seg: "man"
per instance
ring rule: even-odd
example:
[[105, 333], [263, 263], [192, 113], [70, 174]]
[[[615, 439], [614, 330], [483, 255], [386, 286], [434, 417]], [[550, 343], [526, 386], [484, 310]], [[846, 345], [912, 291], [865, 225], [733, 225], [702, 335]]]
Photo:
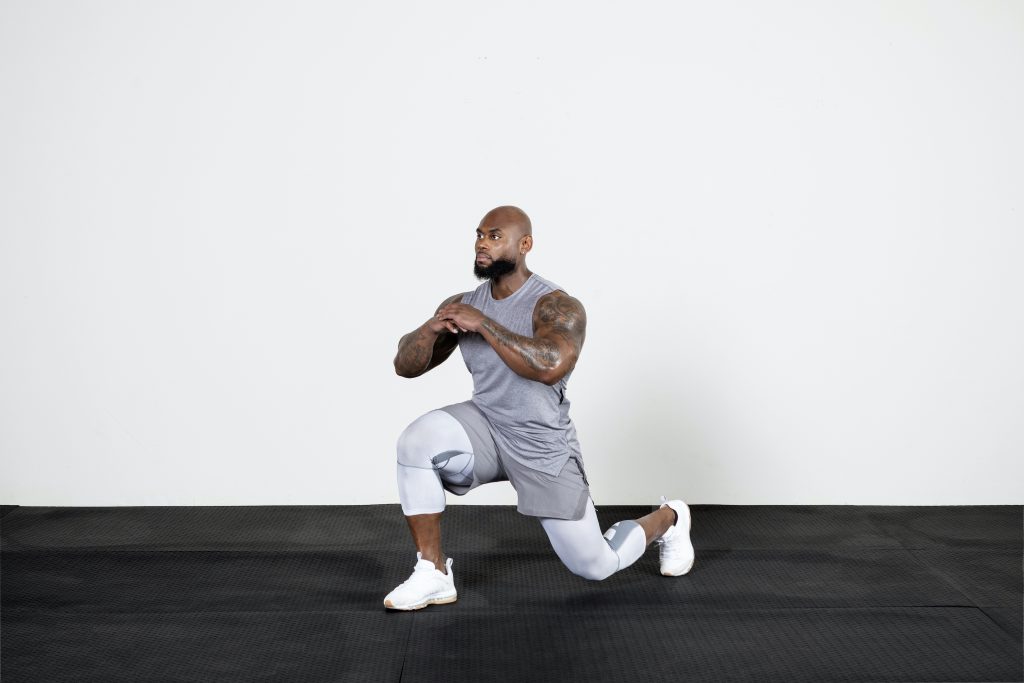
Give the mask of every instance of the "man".
[[413, 610], [457, 600], [451, 562], [442, 551], [440, 522], [447, 490], [460, 496], [484, 483], [508, 480], [517, 491], [519, 513], [538, 517], [558, 557], [576, 575], [599, 581], [637, 561], [651, 542], [660, 542], [662, 575], [685, 575], [694, 563], [689, 508], [682, 500], [666, 501], [659, 509], [639, 519], [617, 522], [602, 535], [590, 495], [575, 428], [568, 415], [567, 382], [579, 357], [585, 336], [586, 314], [580, 302], [527, 268], [525, 255], [533, 248], [532, 229], [528, 216], [517, 207], [503, 206], [486, 213], [476, 231], [475, 275], [485, 281], [475, 291], [447, 298], [428, 321], [401, 339], [394, 364], [399, 376], [414, 378], [444, 362], [458, 345], [474, 381], [473, 400], [429, 412], [411, 423], [398, 440], [398, 481], [401, 503], [418, 553], [412, 576], [386, 596], [384, 603], [388, 609]]

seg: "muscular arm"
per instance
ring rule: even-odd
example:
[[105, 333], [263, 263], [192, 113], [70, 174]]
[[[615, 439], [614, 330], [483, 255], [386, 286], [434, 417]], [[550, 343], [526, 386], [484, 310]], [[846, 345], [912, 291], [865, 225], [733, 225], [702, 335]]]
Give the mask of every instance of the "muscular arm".
[[[449, 357], [458, 344], [456, 335], [446, 323], [438, 319], [436, 315], [413, 331], [403, 336], [400, 341], [394, 363], [396, 373], [402, 377], [411, 378], [422, 375], [443, 362]], [[463, 294], [459, 293], [449, 298], [438, 307], [438, 311], [445, 306], [460, 300]]]
[[579, 301], [562, 291], [554, 291], [540, 298], [535, 308], [533, 318], [534, 337], [528, 337], [516, 334], [487, 317], [480, 322], [479, 332], [491, 345], [506, 364], [515, 372], [523, 377], [550, 385], [556, 384], [574, 368], [580, 354], [585, 336], [586, 318], [585, 310]]

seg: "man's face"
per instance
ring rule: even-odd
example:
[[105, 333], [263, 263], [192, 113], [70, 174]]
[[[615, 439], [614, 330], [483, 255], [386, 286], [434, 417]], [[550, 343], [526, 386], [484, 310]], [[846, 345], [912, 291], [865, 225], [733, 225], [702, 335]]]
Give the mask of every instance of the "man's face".
[[518, 263], [520, 234], [516, 230], [497, 226], [488, 226], [481, 224], [476, 233], [474, 274], [480, 279], [494, 279], [513, 271]]

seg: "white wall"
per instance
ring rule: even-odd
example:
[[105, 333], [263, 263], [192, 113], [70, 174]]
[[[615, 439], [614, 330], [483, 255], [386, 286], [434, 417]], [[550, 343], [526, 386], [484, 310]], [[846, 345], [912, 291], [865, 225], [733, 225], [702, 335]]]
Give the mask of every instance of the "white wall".
[[[390, 368], [398, 337], [423, 321], [445, 296], [471, 288], [472, 233], [482, 213], [500, 203], [520, 204], [534, 219], [536, 244], [529, 265], [582, 299], [589, 312], [589, 338], [569, 390], [597, 503], [647, 503], [663, 493], [702, 504], [1024, 504], [1024, 235], [1024, 2], [531, 3], [99, 2], [8, 0], [0, 8], [0, 502], [27, 505], [349, 504], [396, 502], [392, 448], [403, 426], [428, 409], [468, 398], [471, 386], [459, 356], [420, 380], [401, 380]], [[512, 503], [507, 483], [467, 495], [466, 503]]]

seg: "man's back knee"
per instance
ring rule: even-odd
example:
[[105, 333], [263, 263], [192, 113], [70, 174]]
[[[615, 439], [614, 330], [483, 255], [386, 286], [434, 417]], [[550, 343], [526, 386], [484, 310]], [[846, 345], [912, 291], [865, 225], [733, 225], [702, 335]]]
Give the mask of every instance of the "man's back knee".
[[618, 567], [618, 563], [605, 555], [589, 558], [578, 558], [570, 562], [563, 561], [568, 569], [574, 574], [588, 580], [599, 581], [606, 579], [617, 571]]

